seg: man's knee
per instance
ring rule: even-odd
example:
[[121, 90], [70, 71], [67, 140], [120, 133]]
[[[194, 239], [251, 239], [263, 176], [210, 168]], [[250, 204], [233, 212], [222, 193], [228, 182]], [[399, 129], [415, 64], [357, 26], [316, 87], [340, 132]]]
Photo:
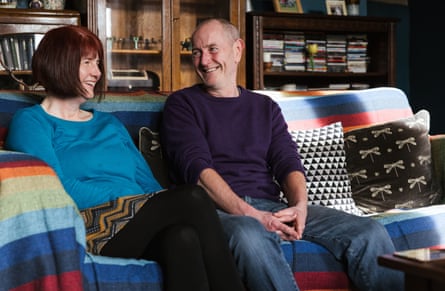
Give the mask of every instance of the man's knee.
[[279, 239], [277, 235], [266, 230], [260, 222], [254, 218], [246, 216], [231, 216], [222, 220], [223, 227], [229, 242], [230, 249], [236, 249], [239, 251], [244, 253], [249, 252], [256, 254], [263, 251], [268, 248], [272, 244], [279, 243]]

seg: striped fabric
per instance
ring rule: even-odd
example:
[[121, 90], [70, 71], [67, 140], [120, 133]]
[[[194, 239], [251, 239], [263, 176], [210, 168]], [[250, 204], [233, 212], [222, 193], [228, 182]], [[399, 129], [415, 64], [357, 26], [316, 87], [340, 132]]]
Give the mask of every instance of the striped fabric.
[[[26, 155], [4, 151], [0, 151], [0, 258], [0, 276], [2, 280], [0, 291], [15, 288], [19, 291], [30, 290], [125, 290], [161, 290], [162, 276], [158, 265], [152, 261], [112, 258], [94, 255], [86, 251], [86, 230], [82, 219], [70, 198], [66, 195], [51, 169], [40, 161]], [[413, 114], [407, 98], [403, 92], [394, 88], [378, 88], [360, 91], [348, 91], [332, 96], [298, 96], [268, 93], [278, 102], [291, 129], [308, 129], [325, 125], [340, 120], [346, 130], [405, 117]], [[284, 242], [282, 248], [301, 290], [312, 291], [319, 290], [330, 291], [353, 290], [344, 270], [344, 266], [339, 262], [323, 247], [306, 241]], [[398, 250], [445, 244], [445, 204], [402, 212], [381, 214], [373, 217], [385, 225]], [[108, 94], [102, 103], [90, 102], [85, 107], [110, 112], [117, 116], [127, 127], [137, 143], [139, 127], [146, 126], [157, 131], [166, 96], [138, 92], [121, 94]], [[37, 103], [39, 97], [16, 92], [0, 92], [0, 148], [10, 119], [17, 109]], [[433, 155], [442, 161], [445, 150], [445, 136], [432, 138]], [[435, 162], [435, 168], [440, 176], [444, 175], [443, 164]]]
[[121, 197], [115, 200], [93, 207], [82, 210], [81, 214], [86, 226], [87, 250], [94, 254], [99, 254], [106, 243], [116, 235], [136, 214], [139, 210], [155, 193], [151, 193], [147, 194]]
[[317, 128], [334, 122], [341, 121], [345, 131], [377, 123], [381, 123], [411, 116], [413, 113], [406, 95], [400, 90], [396, 88], [385, 87], [356, 91], [347, 91], [318, 96], [307, 96], [296, 93], [278, 94], [274, 92], [260, 91], [263, 93], [270, 96], [279, 103], [289, 127], [292, 130]]
[[154, 262], [94, 256], [86, 252], [84, 223], [73, 201], [66, 193], [52, 169], [41, 161], [28, 155], [14, 152], [0, 151], [0, 274], [1, 281], [0, 290], [13, 290], [17, 291], [44, 290], [60, 291], [73, 290], [162, 290], [162, 276], [158, 265]]
[[138, 143], [138, 139], [139, 129], [144, 126], [155, 129], [159, 128], [163, 107], [166, 99], [166, 95], [156, 94], [149, 94], [139, 91], [140, 92], [125, 93], [129, 95], [124, 95], [113, 93], [108, 93], [105, 99], [99, 103], [93, 101], [84, 105], [84, 108], [89, 109], [93, 108], [97, 110], [111, 113], [121, 120], [124, 124], [137, 145]]
[[64, 193], [60, 183], [53, 171], [42, 162], [24, 154], [4, 152], [0, 152], [0, 228], [1, 232], [0, 241], [0, 275], [1, 279], [0, 290], [64, 290], [82, 290], [82, 277], [80, 262], [79, 246], [76, 239], [76, 225], [82, 230], [82, 223], [71, 199]]

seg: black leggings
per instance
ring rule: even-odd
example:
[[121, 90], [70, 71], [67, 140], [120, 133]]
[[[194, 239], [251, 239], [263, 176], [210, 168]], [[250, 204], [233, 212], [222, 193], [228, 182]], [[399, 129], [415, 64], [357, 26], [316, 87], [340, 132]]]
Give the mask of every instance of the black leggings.
[[214, 204], [205, 191], [199, 186], [186, 185], [160, 193], [149, 199], [130, 222], [109, 241], [102, 249], [101, 254], [106, 256], [130, 258], [139, 258], [158, 261], [163, 272], [164, 284], [164, 290], [191, 290], [195, 291], [206, 290], [215, 290], [227, 291], [244, 290], [233, 259], [227, 244]]

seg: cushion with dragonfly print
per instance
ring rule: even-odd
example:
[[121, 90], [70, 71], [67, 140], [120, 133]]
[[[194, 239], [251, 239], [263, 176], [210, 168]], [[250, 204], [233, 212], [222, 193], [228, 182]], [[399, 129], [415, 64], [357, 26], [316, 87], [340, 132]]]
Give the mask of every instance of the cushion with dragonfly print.
[[441, 193], [433, 180], [432, 169], [431, 150], [429, 138], [429, 111], [421, 110], [411, 117], [346, 132], [344, 136], [348, 175], [351, 182], [352, 196], [357, 206], [366, 213], [374, 213], [394, 209], [410, 209], [430, 205], [439, 202]]

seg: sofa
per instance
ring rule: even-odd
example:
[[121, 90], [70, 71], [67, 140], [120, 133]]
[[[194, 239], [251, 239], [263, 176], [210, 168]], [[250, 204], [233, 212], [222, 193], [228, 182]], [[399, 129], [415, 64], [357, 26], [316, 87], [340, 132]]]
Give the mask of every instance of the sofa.
[[[39, 92], [0, 91], [0, 264], [1, 290], [162, 290], [162, 273], [156, 262], [136, 259], [113, 258], [94, 255], [87, 250], [85, 226], [80, 212], [65, 191], [53, 170], [41, 160], [26, 154], [2, 149], [9, 122], [16, 110], [39, 102], [43, 94]], [[332, 184], [329, 189], [347, 189], [338, 194], [348, 196], [343, 199], [332, 199], [314, 198], [310, 202], [347, 211], [359, 209], [357, 215], [368, 215], [384, 225], [398, 250], [445, 245], [445, 207], [443, 203], [445, 139], [442, 135], [428, 135], [426, 144], [431, 155], [427, 176], [429, 193], [418, 203], [410, 197], [410, 203], [393, 203], [391, 199], [397, 196], [394, 190], [392, 196], [376, 195], [372, 197], [364, 195], [365, 190], [352, 184], [353, 178], [346, 169], [336, 169], [324, 174], [327, 178], [340, 175], [343, 179], [340, 184]], [[346, 138], [357, 137], [370, 127], [405, 119], [411, 122], [415, 115], [404, 92], [395, 88], [383, 87], [354, 91], [332, 92], [285, 92], [259, 91], [272, 97], [280, 105], [289, 127], [299, 146], [304, 146], [304, 141], [298, 140], [299, 136], [319, 136], [321, 131], [314, 135], [312, 130], [329, 127], [334, 123], [336, 132], [340, 131], [342, 149], [334, 151], [346, 156], [346, 160], [341, 158], [333, 160], [334, 164], [348, 166], [348, 154]], [[102, 102], [90, 101], [84, 107], [110, 112], [115, 115], [123, 122], [154, 172], [163, 165], [157, 133], [166, 94], [140, 92], [108, 93]], [[283, 251], [301, 290], [354, 290], [345, 272], [345, 266], [321, 246], [304, 240], [282, 243]], [[325, 197], [316, 193], [318, 188], [323, 189], [317, 181], [312, 181], [313, 197]], [[142, 134], [141, 128], [150, 129], [148, 138]], [[426, 183], [416, 184], [408, 190], [413, 191]], [[373, 204], [366, 198], [381, 199]], [[306, 162], [320, 159], [307, 158]], [[349, 178], [349, 182], [344, 180], [344, 174]], [[328, 136], [327, 142], [332, 141], [332, 136]]]

